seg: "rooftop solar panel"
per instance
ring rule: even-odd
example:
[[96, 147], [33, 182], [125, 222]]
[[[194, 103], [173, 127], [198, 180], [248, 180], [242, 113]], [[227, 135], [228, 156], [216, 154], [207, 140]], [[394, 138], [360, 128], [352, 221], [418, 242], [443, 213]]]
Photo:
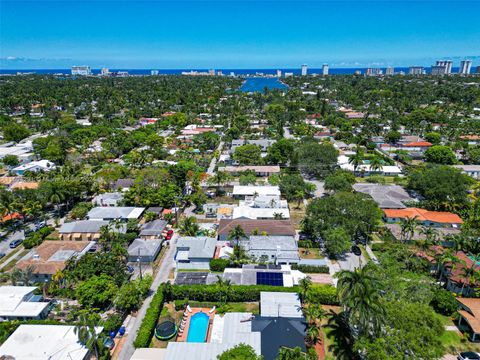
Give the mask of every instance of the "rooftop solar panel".
[[281, 273], [260, 272], [259, 272], [257, 274], [257, 284], [260, 285], [281, 286], [283, 286], [283, 274]]

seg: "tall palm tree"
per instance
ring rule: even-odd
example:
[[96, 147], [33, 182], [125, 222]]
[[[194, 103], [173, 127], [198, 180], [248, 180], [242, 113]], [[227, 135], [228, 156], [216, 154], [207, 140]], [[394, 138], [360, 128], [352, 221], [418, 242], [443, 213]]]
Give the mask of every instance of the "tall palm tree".
[[343, 270], [336, 274], [338, 278], [337, 288], [340, 302], [348, 316], [349, 322], [352, 327], [357, 327], [360, 333], [365, 332], [372, 334], [376, 334], [380, 329], [381, 324], [385, 314], [384, 309], [379, 300], [377, 289], [377, 282], [369, 273], [369, 267], [365, 267], [352, 271]]
[[370, 163], [370, 170], [371, 172], [382, 171], [383, 167], [383, 161], [379, 156], [375, 156], [371, 158]]
[[299, 285], [300, 291], [299, 289], [300, 300], [303, 302], [305, 302], [308, 292], [312, 285], [312, 282], [311, 277], [307, 276], [304, 278], [299, 280]]
[[417, 215], [413, 217], [401, 218], [401, 237], [403, 242], [407, 241], [412, 239], [415, 233], [416, 229], [418, 225], [417, 219]]
[[363, 164], [363, 160], [364, 154], [362, 150], [357, 146], [355, 154], [349, 158], [348, 163], [354, 166], [354, 171], [357, 172], [357, 170], [359, 167], [359, 166]]
[[232, 178], [230, 174], [224, 171], [217, 171], [214, 175], [210, 177], [207, 181], [209, 184], [216, 185], [217, 187], [216, 191], [218, 196], [220, 192], [220, 187], [224, 185], [229, 182]]
[[89, 349], [90, 351], [94, 351], [96, 359], [99, 359], [99, 354], [103, 349], [103, 345], [102, 340], [99, 333], [98, 333], [94, 323], [89, 319], [87, 314], [81, 314], [79, 318], [79, 323], [75, 326], [74, 331], [78, 338], [79, 342]]
[[247, 237], [247, 236], [241, 225], [236, 225], [229, 233], [227, 238], [228, 238], [229, 241], [234, 241], [235, 245], [238, 245], [241, 239], [243, 239]]
[[200, 228], [195, 217], [191, 216], [186, 218], [180, 223], [180, 227], [179, 229], [181, 234], [187, 236], [196, 236], [196, 235], [200, 229]]

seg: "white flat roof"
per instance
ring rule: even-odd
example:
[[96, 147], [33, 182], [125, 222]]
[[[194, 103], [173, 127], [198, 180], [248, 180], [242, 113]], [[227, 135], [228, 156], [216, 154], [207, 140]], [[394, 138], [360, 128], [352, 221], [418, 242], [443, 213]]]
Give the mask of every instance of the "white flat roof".
[[33, 291], [37, 289], [36, 287], [10, 286], [0, 286], [0, 317], [36, 317], [48, 306], [49, 302], [32, 302], [24, 301], [24, 298], [32, 295]]
[[261, 292], [261, 299], [260, 303], [261, 307], [261, 316], [268, 317], [280, 317], [299, 318], [303, 317], [301, 310], [301, 304], [297, 293], [266, 292]]
[[235, 219], [239, 218], [258, 219], [274, 219], [275, 214], [281, 214], [283, 219], [289, 219], [290, 217], [289, 208], [255, 208], [247, 206], [238, 206], [233, 209], [233, 213], [232, 218]]
[[[12, 356], [17, 360], [82, 360], [86, 359], [89, 350], [79, 343], [77, 334], [74, 331], [75, 326], [59, 325], [20, 325], [15, 331], [0, 347], [0, 354]], [[100, 332], [102, 328], [96, 330]]]
[[239, 186], [234, 186], [233, 191], [233, 195], [239, 195], [252, 196], [256, 193], [259, 196], [263, 196], [274, 195], [279, 196], [281, 195], [280, 190], [278, 186], [247, 186], [237, 185]]

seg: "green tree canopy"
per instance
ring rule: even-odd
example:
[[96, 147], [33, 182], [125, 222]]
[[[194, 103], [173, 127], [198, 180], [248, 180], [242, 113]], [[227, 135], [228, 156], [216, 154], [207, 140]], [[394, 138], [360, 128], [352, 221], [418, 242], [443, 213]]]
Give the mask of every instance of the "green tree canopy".
[[425, 160], [431, 163], [449, 165], [455, 164], [457, 161], [455, 154], [449, 146], [436, 145], [431, 147], [425, 151]]

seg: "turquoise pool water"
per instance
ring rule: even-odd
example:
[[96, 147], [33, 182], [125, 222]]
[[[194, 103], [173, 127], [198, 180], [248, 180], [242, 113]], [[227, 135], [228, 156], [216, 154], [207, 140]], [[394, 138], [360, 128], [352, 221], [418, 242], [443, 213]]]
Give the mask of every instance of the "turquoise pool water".
[[190, 322], [187, 338], [187, 342], [205, 342], [207, 333], [209, 320], [209, 316], [203, 312], [198, 312], [191, 317]]

